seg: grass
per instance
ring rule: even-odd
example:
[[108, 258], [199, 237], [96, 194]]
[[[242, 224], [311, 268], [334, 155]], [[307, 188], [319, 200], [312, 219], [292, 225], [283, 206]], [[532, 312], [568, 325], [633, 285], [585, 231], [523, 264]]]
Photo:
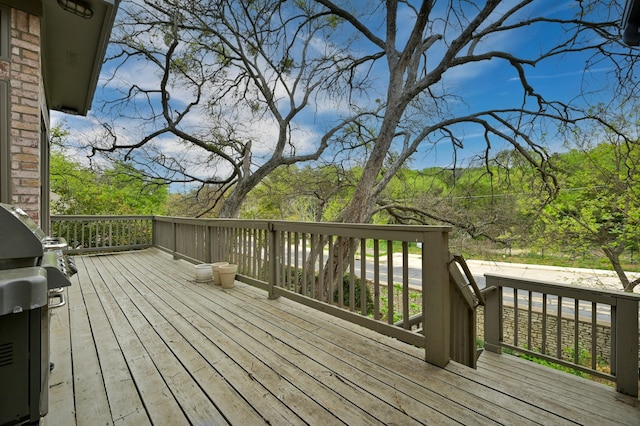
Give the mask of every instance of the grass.
[[[529, 354], [516, 351], [507, 348], [503, 348], [503, 353], [506, 354], [516, 356], [543, 366], [581, 377], [611, 386], [614, 386], [611, 381], [597, 377], [579, 370], [549, 361]], [[585, 349], [580, 345], [578, 357], [578, 364], [587, 367], [591, 366], [591, 355], [589, 351]], [[601, 359], [598, 359], [596, 363], [596, 369], [602, 372], [609, 373], [610, 369], [609, 365]], [[574, 359], [574, 350], [570, 348], [564, 348], [563, 352], [565, 359]]]
[[[394, 286], [393, 296], [394, 304], [393, 323], [402, 320], [403, 303], [402, 296], [402, 284], [396, 283]], [[409, 290], [409, 317], [422, 313], [422, 293], [418, 291]], [[387, 321], [389, 313], [388, 293], [385, 286], [381, 286], [379, 305], [380, 303], [380, 317], [382, 321]], [[368, 283], [372, 295], [373, 293], [373, 284]], [[373, 311], [370, 311], [368, 316], [373, 318]]]
[[[422, 249], [417, 246], [417, 243], [413, 242], [408, 242], [408, 252], [411, 254], [422, 254]], [[373, 257], [374, 245], [374, 240], [368, 239], [366, 241], [366, 251], [365, 256], [369, 257]], [[386, 240], [379, 240], [379, 256], [386, 256], [388, 252], [387, 249], [388, 248]], [[392, 241], [392, 247], [393, 253], [402, 253], [402, 241]]]

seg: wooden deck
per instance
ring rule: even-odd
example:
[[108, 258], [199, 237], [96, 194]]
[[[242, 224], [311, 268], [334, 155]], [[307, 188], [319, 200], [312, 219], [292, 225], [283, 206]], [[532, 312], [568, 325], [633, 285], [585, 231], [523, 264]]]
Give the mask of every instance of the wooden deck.
[[67, 305], [52, 313], [51, 360], [56, 364], [50, 379], [49, 410], [45, 425], [122, 425], [299, 424], [408, 424], [505, 424], [509, 425], [544, 424], [640, 425], [639, 400], [619, 395], [611, 388], [504, 355], [483, 354], [478, 371], [452, 363], [444, 370], [423, 362], [423, 351], [282, 298], [269, 301], [264, 291], [239, 283], [231, 290], [193, 282], [192, 266], [154, 248], [140, 252], [75, 257], [80, 271], [67, 291]]

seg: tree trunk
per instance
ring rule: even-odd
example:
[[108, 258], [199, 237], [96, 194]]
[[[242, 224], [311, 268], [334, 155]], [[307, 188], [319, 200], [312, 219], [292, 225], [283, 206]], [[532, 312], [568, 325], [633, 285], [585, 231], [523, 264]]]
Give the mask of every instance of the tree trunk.
[[238, 218], [240, 213], [241, 207], [243, 202], [251, 188], [246, 185], [242, 185], [242, 183], [238, 183], [234, 188], [231, 193], [229, 197], [225, 199], [219, 212], [218, 217], [221, 218]]
[[254, 188], [269, 174], [277, 168], [279, 164], [273, 158], [251, 174], [249, 173], [250, 157], [246, 157], [243, 161], [243, 167], [239, 174], [240, 176], [230, 195], [224, 201], [220, 210], [218, 217], [223, 218], [239, 218], [242, 205], [248, 194]]
[[623, 287], [624, 291], [629, 292], [633, 291], [633, 288], [638, 284], [638, 280], [630, 281], [620, 262], [620, 255], [622, 252], [621, 250], [608, 248], [602, 248], [605, 254], [609, 260], [615, 271]]

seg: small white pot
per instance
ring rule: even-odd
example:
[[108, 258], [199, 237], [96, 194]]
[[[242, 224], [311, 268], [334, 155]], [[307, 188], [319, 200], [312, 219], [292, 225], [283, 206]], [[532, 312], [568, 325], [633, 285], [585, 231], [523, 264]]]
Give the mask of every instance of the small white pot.
[[228, 289], [233, 288], [236, 274], [237, 274], [238, 265], [234, 264], [226, 264], [228, 265], [223, 265], [219, 267], [219, 271], [221, 284], [223, 288]]
[[212, 273], [211, 264], [200, 264], [195, 266], [195, 274], [196, 282], [208, 282], [212, 280]]
[[213, 277], [213, 283], [216, 285], [221, 285], [219, 270], [220, 266], [224, 266], [229, 264], [229, 262], [216, 262], [211, 264], [211, 266]]

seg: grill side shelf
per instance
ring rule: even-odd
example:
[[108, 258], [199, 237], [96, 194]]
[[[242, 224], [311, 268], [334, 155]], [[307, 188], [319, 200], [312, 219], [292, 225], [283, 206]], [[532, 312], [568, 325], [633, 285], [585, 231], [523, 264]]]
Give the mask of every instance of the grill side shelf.
[[48, 299], [47, 271], [41, 267], [28, 267], [22, 268], [0, 270], [0, 315], [5, 315], [38, 308], [47, 305]]

